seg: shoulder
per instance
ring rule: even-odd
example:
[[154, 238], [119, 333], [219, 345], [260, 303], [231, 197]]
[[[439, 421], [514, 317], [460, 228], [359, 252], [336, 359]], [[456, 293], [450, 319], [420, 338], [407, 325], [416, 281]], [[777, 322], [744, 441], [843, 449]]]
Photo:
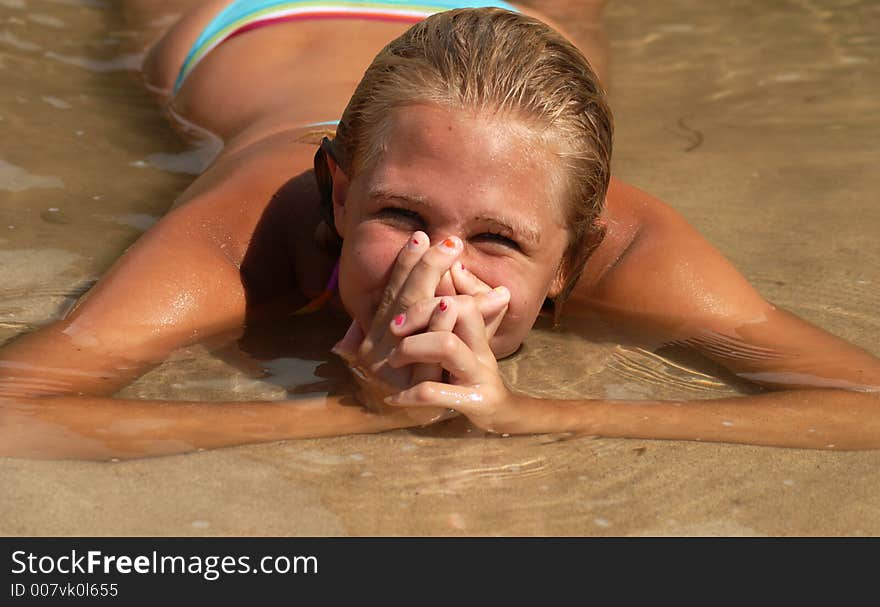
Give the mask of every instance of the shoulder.
[[[160, 222], [167, 225], [183, 224], [196, 227], [218, 241], [226, 242], [235, 261], [240, 261], [256, 230], [267, 227], [267, 217], [278, 219], [283, 215], [289, 219], [305, 220], [317, 204], [317, 189], [313, 175], [312, 162], [315, 146], [298, 143], [292, 133], [278, 133], [240, 149], [220, 154], [180, 197], [173, 210]], [[294, 222], [275, 222], [275, 226], [294, 225]]]
[[612, 310], [627, 317], [653, 318], [663, 325], [672, 323], [682, 327], [693, 323], [700, 324], [711, 318], [715, 322], [722, 320], [735, 323], [759, 317], [770, 307], [736, 268], [675, 209], [650, 194], [615, 179], [609, 190], [605, 215], [607, 233], [606, 240], [597, 250], [576, 290], [574, 299], [581, 305], [600, 310]]

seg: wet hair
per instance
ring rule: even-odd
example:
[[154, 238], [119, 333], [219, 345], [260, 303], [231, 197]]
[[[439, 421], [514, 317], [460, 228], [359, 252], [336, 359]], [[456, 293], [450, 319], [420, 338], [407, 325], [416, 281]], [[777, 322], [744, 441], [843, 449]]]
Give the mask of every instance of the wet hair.
[[552, 188], [564, 196], [569, 242], [559, 268], [566, 280], [554, 303], [557, 313], [577, 282], [589, 256], [605, 235], [598, 222], [609, 183], [613, 125], [611, 113], [598, 80], [584, 55], [558, 32], [535, 18], [497, 8], [457, 9], [438, 13], [418, 23], [385, 47], [369, 66], [345, 110], [333, 141], [317, 152], [314, 165], [322, 194], [322, 213], [328, 226], [333, 229], [332, 184], [324, 155], [329, 152], [350, 178], [381, 156], [392, 110], [403, 104], [430, 103], [452, 108], [486, 112], [522, 123], [558, 160], [560, 170], [550, 176], [562, 186]]

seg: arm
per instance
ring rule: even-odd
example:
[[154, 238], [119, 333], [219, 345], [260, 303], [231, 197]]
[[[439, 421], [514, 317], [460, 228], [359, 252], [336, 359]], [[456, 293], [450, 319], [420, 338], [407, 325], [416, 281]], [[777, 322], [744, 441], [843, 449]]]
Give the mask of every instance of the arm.
[[[284, 132], [219, 160], [185, 191], [182, 203], [129, 248], [66, 318], [19, 338], [0, 349], [0, 395], [81, 394], [109, 396], [153, 365], [163, 361], [171, 350], [217, 334], [240, 331], [252, 301], [240, 270], [258, 240], [254, 236], [274, 196], [298, 170], [311, 165], [312, 148], [291, 142]], [[289, 253], [283, 242], [259, 259], [269, 272], [291, 277]], [[279, 206], [297, 207], [290, 201], [305, 193], [293, 188]]]
[[[607, 247], [600, 248], [564, 311], [575, 315], [586, 310], [594, 311], [657, 345], [672, 343], [688, 345], [743, 378], [770, 388], [835, 388], [862, 390], [880, 387], [880, 358], [768, 303], [727, 260], [675, 211], [655, 198], [616, 180], [609, 191], [610, 239]], [[629, 237], [616, 241], [612, 234], [615, 229]]]
[[[446, 314], [457, 314], [453, 329], [417, 334], [425, 327], [416, 323], [404, 327], [405, 338], [388, 358], [393, 366], [427, 363], [439, 364], [449, 372], [449, 382], [423, 382], [385, 400], [390, 405], [414, 407], [447, 407], [464, 414], [476, 425], [484, 430], [501, 434], [564, 433], [592, 436], [711, 441], [822, 449], [880, 449], [880, 382], [870, 355], [855, 348], [852, 360], [866, 360], [861, 370], [850, 371], [859, 382], [857, 391], [834, 389], [802, 389], [725, 399], [690, 401], [629, 401], [540, 399], [511, 393], [499, 376], [497, 364], [485, 338], [481, 318], [464, 307], [453, 308], [459, 301], [451, 298]], [[657, 324], [673, 335], [688, 324]], [[773, 359], [764, 366], [776, 365], [784, 367], [785, 362]], [[836, 380], [848, 373], [845, 368], [837, 368]]]
[[510, 396], [517, 405], [516, 421], [507, 422], [503, 431], [512, 434], [537, 433], [567, 433], [589, 436], [627, 438], [686, 440], [834, 450], [880, 449], [880, 399], [876, 394], [858, 393], [839, 390], [795, 390], [732, 398], [690, 401], [640, 401], [568, 400], [541, 399], [522, 396]]
[[255, 403], [202, 403], [122, 400], [109, 397], [151, 365], [162, 360], [170, 349], [216, 332], [242, 326], [246, 300], [237, 269], [203, 234], [190, 231], [191, 221], [171, 221], [157, 227], [129, 250], [82, 304], [69, 317], [23, 337], [0, 350], [0, 455], [16, 457], [101, 459], [153, 456], [226, 446], [285, 439], [381, 431], [414, 424], [409, 416], [377, 416], [334, 397], [291, 402]]
[[562, 400], [535, 398], [510, 392], [499, 375], [497, 365], [485, 340], [479, 338], [479, 317], [460, 315], [454, 331], [416, 334], [405, 338], [388, 359], [396, 366], [427, 362], [438, 363], [450, 372], [449, 383], [424, 382], [386, 399], [389, 405], [409, 407], [446, 407], [466, 415], [478, 428], [500, 434], [568, 433], [585, 436], [708, 441], [804, 448], [850, 450], [880, 448], [880, 399], [877, 394], [832, 390], [796, 390], [725, 399], [690, 401], [642, 401]]
[[94, 460], [125, 459], [185, 453], [197, 450], [290, 439], [379, 432], [416, 425], [405, 411], [382, 415], [370, 413], [350, 398], [328, 397], [289, 402], [217, 403], [128, 400], [97, 397], [53, 397], [0, 399], [0, 456], [45, 459], [81, 459]]
[[284, 403], [198, 403], [124, 400], [109, 398], [130, 381], [167, 357], [171, 350], [218, 333], [239, 331], [244, 321], [248, 298], [239, 268], [254, 231], [270, 199], [298, 166], [311, 164], [311, 149], [291, 149], [291, 144], [268, 141], [220, 161], [187, 190], [186, 201], [134, 244], [67, 317], [19, 338], [0, 349], [0, 456], [61, 457], [96, 459], [138, 457], [190, 451], [197, 449], [292, 438], [379, 431], [414, 423], [409, 418], [377, 417], [332, 397]]

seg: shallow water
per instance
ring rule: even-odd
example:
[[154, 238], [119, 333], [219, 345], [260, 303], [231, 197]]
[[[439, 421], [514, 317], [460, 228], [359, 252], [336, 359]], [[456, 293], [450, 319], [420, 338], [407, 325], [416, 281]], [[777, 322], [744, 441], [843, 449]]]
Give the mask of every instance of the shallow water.
[[[133, 462], [106, 463], [0, 460], [0, 534], [284, 535], [288, 534], [857, 535], [880, 535], [880, 453], [834, 453], [665, 441], [522, 438], [453, 438], [408, 431], [375, 436], [293, 441]], [[735, 263], [768, 299], [873, 352], [880, 353], [880, 211], [876, 204], [880, 134], [880, 6], [871, 2], [725, 0], [709, 4], [612, 0], [605, 17], [611, 44], [611, 92], [616, 121], [615, 174], [671, 202]], [[139, 63], [129, 46], [151, 33], [126, 29], [110, 0], [0, 0], [0, 338], [0, 342], [60, 316], [168, 206], [190, 181], [205, 155], [179, 142], [128, 70]], [[592, 342], [541, 324], [503, 371], [518, 388], [537, 394], [621, 398], [711, 398], [748, 390], [697, 360], [686, 365], [627, 344], [601, 325], [590, 329]], [[297, 384], [321, 391], [319, 362], [287, 356], [262, 361], [240, 351], [213, 352], [201, 346], [184, 350], [125, 390], [125, 396], [214, 399], [285, 398]], [[532, 3], [576, 31], [583, 24], [575, 2]]]

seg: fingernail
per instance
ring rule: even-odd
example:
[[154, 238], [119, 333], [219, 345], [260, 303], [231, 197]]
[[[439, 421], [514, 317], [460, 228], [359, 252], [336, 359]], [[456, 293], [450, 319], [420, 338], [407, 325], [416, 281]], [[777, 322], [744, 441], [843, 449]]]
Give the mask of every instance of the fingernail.
[[507, 288], [503, 286], [498, 286], [488, 293], [488, 296], [494, 299], [500, 299], [508, 296], [509, 292]]
[[424, 236], [421, 232], [417, 231], [413, 233], [408, 242], [407, 245], [409, 249], [417, 249], [423, 241]]
[[445, 311], [448, 309], [448, 305], [446, 301], [442, 298], [438, 306], [441, 311]]
[[453, 252], [457, 250], [460, 242], [458, 238], [454, 237], [448, 237], [442, 241], [442, 245], [440, 248], [447, 252]]
[[393, 321], [396, 326], [400, 326], [404, 324], [406, 317], [405, 313], [401, 313], [394, 317]]

